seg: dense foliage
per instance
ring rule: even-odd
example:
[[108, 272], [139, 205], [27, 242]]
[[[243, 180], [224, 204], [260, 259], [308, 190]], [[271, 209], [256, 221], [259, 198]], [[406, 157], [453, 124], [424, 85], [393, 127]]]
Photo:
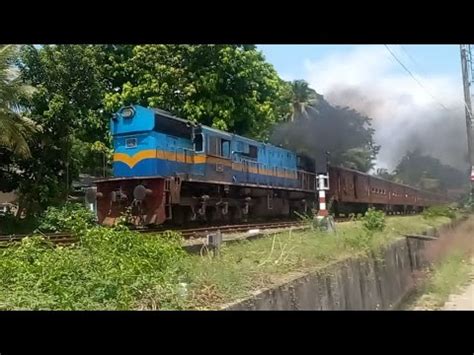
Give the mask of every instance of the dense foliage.
[[455, 209], [448, 206], [432, 206], [424, 210], [422, 214], [425, 219], [430, 219], [438, 217], [442, 217], [455, 218], [456, 216], [456, 211]]
[[288, 105], [284, 97], [289, 95], [289, 87], [278, 75], [272, 66], [264, 60], [263, 55], [253, 46], [231, 45], [143, 45], [134, 47], [132, 56], [124, 65], [124, 70], [128, 79], [117, 92], [109, 92], [106, 96], [106, 110], [113, 111], [125, 104], [137, 103], [142, 105], [161, 108], [179, 116], [185, 118], [224, 130], [253, 137], [264, 137], [269, 127], [280, 120], [288, 111]]
[[450, 166], [443, 164], [437, 159], [423, 154], [416, 149], [415, 151], [408, 151], [400, 161], [395, 170], [394, 175], [395, 181], [401, 182], [413, 186], [419, 187], [426, 190], [441, 191], [451, 188], [458, 188], [464, 186], [467, 181], [467, 173], [464, 173]]
[[383, 231], [385, 227], [385, 214], [383, 211], [374, 209], [375, 208], [369, 208], [362, 219], [362, 223], [363, 227], [369, 231]]
[[81, 204], [67, 203], [60, 208], [52, 206], [49, 206], [46, 210], [44, 214], [40, 219], [40, 223], [38, 229], [43, 232], [61, 232], [70, 231], [78, 234], [85, 231], [85, 230], [94, 226], [95, 220], [95, 216], [92, 211], [85, 209]]
[[55, 247], [39, 236], [24, 239], [21, 244], [0, 250], [0, 309], [55, 309], [76, 310], [99, 309], [103, 310], [181, 308], [180, 284], [186, 272], [184, 258], [185, 252], [181, 249], [179, 236], [172, 233], [161, 236], [144, 236], [123, 228], [114, 228], [94, 227], [81, 234], [80, 243], [74, 247]]

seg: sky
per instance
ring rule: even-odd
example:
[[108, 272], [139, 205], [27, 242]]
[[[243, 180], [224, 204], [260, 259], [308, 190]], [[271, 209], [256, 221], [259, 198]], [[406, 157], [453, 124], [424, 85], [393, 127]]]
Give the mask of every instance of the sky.
[[401, 156], [409, 149], [420, 148], [422, 152], [431, 154], [444, 162], [458, 167], [462, 167], [466, 146], [462, 80], [459, 45], [388, 45], [390, 50], [415, 78], [405, 71], [384, 45], [259, 45], [268, 62], [272, 63], [281, 77], [286, 80], [303, 79], [309, 82], [310, 86], [325, 97], [332, 104], [351, 107], [371, 117], [376, 130], [375, 139], [382, 147], [377, 160], [377, 167], [393, 169]]

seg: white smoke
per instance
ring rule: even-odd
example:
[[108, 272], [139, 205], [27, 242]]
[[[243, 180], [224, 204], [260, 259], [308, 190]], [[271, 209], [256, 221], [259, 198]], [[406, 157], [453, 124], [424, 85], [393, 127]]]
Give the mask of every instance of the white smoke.
[[[331, 54], [318, 60], [304, 62], [308, 73], [306, 79], [317, 92], [323, 94], [331, 104], [351, 107], [373, 118], [373, 126], [376, 130], [375, 140], [381, 147], [376, 166], [392, 170], [408, 149], [418, 148], [424, 153], [440, 159], [444, 163], [462, 169], [466, 169], [466, 133], [463, 102], [462, 84], [457, 78], [441, 75], [423, 76], [408, 60], [398, 46], [389, 47], [413, 73], [426, 89], [421, 88], [393, 58], [384, 46], [359, 46], [348, 53]], [[448, 111], [442, 108], [439, 103], [447, 107]], [[430, 94], [438, 100], [434, 101]]]

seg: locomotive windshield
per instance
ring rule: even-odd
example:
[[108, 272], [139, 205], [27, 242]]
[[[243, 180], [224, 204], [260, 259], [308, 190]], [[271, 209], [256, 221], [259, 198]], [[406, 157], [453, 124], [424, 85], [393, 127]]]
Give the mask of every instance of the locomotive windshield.
[[154, 131], [158, 132], [173, 136], [187, 139], [191, 140], [192, 133], [192, 129], [190, 124], [185, 121], [183, 121], [172, 118], [159, 114], [155, 114], [155, 124]]

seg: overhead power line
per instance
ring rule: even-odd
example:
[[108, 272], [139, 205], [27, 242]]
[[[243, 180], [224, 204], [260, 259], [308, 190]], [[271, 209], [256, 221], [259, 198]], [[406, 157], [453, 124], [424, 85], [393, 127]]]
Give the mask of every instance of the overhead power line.
[[421, 87], [432, 97], [434, 101], [440, 105], [441, 107], [447, 111], [450, 111], [447, 107], [440, 102], [436, 97], [432, 95], [428, 89], [414, 76], [411, 72], [397, 57], [390, 49], [387, 45], [384, 45], [385, 47], [392, 56], [402, 67], [413, 79], [417, 84]]
[[[415, 65], [419, 70], [421, 67], [421, 66], [413, 57], [407, 50], [404, 46], [400, 45], [400, 47], [407, 56]], [[462, 104], [464, 107], [468, 112], [471, 118], [472, 118], [472, 113], [465, 100], [460, 100], [462, 99], [458, 100], [463, 103]], [[420, 70], [424, 73], [426, 72], [424, 70]]]

